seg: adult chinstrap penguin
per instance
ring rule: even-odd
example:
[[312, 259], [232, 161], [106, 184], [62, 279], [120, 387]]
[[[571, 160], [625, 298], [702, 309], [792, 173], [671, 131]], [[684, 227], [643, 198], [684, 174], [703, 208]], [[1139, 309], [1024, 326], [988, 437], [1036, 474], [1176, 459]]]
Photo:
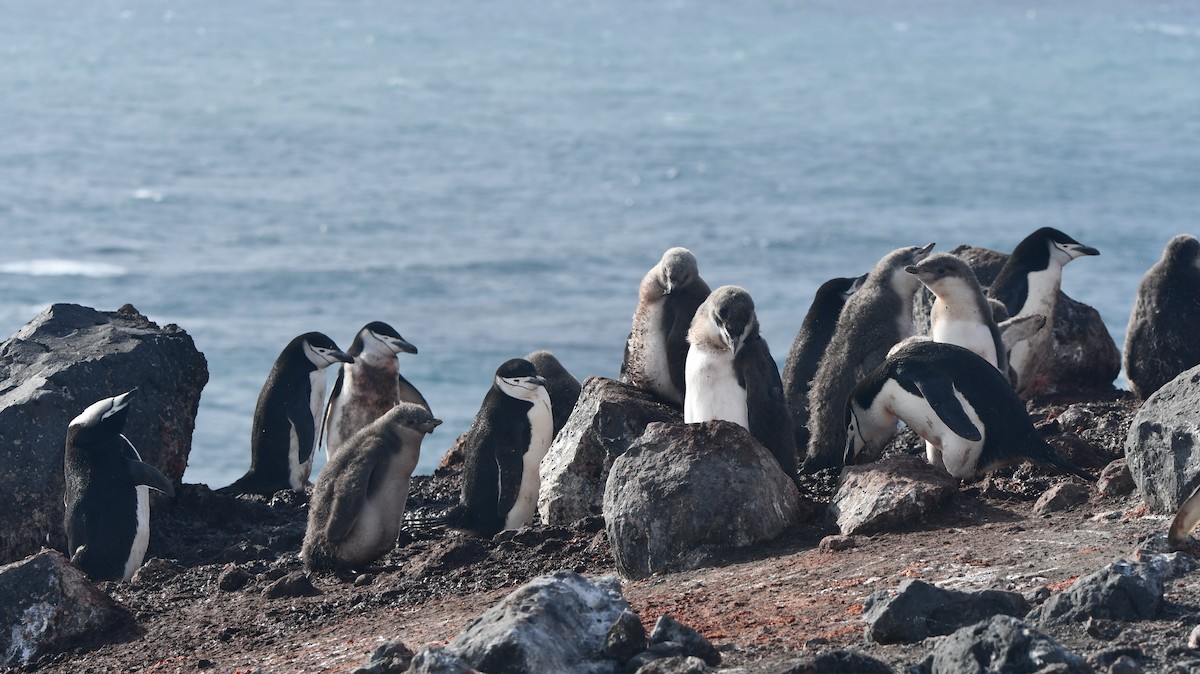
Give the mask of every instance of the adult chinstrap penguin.
[[332, 339], [319, 332], [310, 332], [294, 337], [278, 356], [259, 394], [253, 420], [251, 440], [251, 467], [243, 477], [218, 491], [225, 493], [251, 493], [269, 495], [284, 489], [303, 490], [311, 472], [313, 456], [319, 441], [318, 425], [324, 411], [326, 381], [325, 368], [335, 363], [349, 363], [353, 359], [338, 348]]
[[844, 418], [847, 429], [846, 464], [875, 461], [897, 430], [897, 419], [902, 420], [926, 441], [929, 462], [959, 479], [968, 479], [999, 466], [1028, 458], [1041, 462], [1091, 481], [1095, 479], [1057, 454], [1032, 425], [1025, 408], [1006, 379], [995, 367], [975, 354], [959, 346], [926, 340], [914, 340], [893, 351], [882, 365], [867, 375], [853, 390], [845, 406]]
[[394, 548], [401, 527], [412, 474], [418, 462], [423, 438], [441, 423], [425, 407], [412, 403], [402, 402], [346, 440], [345, 450], [332, 457], [322, 470], [313, 491], [302, 552], [305, 568], [309, 570], [361, 570]]
[[69, 423], [64, 461], [65, 485], [65, 509], [64, 524], [71, 561], [94, 580], [129, 580], [143, 562], [149, 539], [149, 488], [174, 496], [173, 485], [158, 469], [142, 461], [138, 452], [122, 433], [134, 391], [93, 403]]
[[332, 457], [346, 439], [387, 412], [400, 402], [410, 402], [431, 409], [424, 397], [400, 372], [398, 358], [399, 353], [417, 354], [417, 348], [407, 341], [391, 325], [375, 320], [360, 329], [346, 353], [354, 360], [340, 369], [331, 393], [325, 414], [323, 434], [327, 453]]
[[687, 248], [675, 247], [666, 251], [660, 261], [644, 276], [639, 289], [639, 302], [633, 318], [631, 331], [627, 341], [620, 373], [622, 380], [676, 405], [683, 404], [686, 383], [685, 366], [689, 346], [686, 337], [696, 310], [709, 294], [710, 288], [700, 276], [695, 256]]
[[714, 290], [697, 311], [688, 334], [690, 346], [686, 366], [687, 384], [684, 406], [684, 423], [698, 423], [720, 419], [740, 424], [774, 455], [784, 473], [794, 480], [796, 476], [796, 450], [791, 422], [778, 369], [766, 343], [760, 335], [753, 300], [746, 290], [737, 286], [724, 286]]
[[511, 359], [500, 366], [466, 437], [461, 446], [464, 456], [460, 502], [444, 518], [449, 526], [490, 537], [502, 530], [519, 528], [532, 520], [540, 487], [540, 464], [552, 440], [554, 427], [551, 400], [544, 381], [530, 362], [523, 359]]
[[1123, 352], [1124, 367], [1132, 391], [1143, 400], [1181, 373], [1200, 363], [1200, 241], [1189, 235], [1178, 235], [1168, 243], [1160, 260], [1149, 269], [1140, 282], [1128, 325]]

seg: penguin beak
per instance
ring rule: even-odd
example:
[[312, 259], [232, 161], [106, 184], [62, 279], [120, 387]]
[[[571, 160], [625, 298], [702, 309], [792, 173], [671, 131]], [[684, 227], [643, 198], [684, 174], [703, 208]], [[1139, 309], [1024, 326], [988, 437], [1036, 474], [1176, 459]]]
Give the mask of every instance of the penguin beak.
[[936, 243], [929, 243], [924, 247], [920, 249], [916, 252], [914, 256], [917, 262], [923, 261], [930, 253], [933, 249]]
[[443, 423], [440, 419], [433, 418], [427, 422], [423, 423], [418, 427], [423, 433], [428, 434], [432, 432], [435, 428]]
[[535, 375], [530, 377], [529, 381], [539, 386], [546, 387], [547, 385], [545, 380], [540, 376]]
[[139, 389], [135, 388], [123, 394], [116, 396], [112, 399], [112, 403], [108, 411], [103, 414], [102, 419], [107, 418], [120, 411], [126, 408]]
[[1080, 244], [1068, 244], [1063, 246], [1064, 250], [1070, 255], [1072, 259], [1082, 256], [1096, 256], [1100, 254], [1096, 248]]
[[418, 348], [402, 338], [392, 338], [391, 340], [392, 346], [402, 352], [412, 354], [418, 354]]
[[354, 358], [339, 350], [329, 351], [327, 355], [335, 361], [349, 364], [354, 362]]
[[915, 275], [919, 275], [919, 270], [915, 265], [909, 265], [904, 268], [905, 272]]

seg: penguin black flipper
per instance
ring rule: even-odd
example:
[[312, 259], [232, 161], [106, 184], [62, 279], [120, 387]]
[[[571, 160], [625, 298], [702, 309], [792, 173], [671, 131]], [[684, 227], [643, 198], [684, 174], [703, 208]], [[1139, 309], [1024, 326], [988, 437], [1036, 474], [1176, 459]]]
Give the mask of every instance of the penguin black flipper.
[[343, 388], [344, 368], [339, 368], [335, 382], [325, 406], [321, 421], [321, 426], [318, 432], [318, 440], [325, 445], [327, 455], [329, 451], [327, 434], [330, 417], [333, 413], [333, 409], [335, 402], [341, 394]]
[[298, 462], [304, 464], [310, 460], [315, 446], [316, 437], [316, 428], [315, 421], [312, 417], [313, 412], [310, 406], [310, 401], [307, 395], [302, 395], [308, 391], [304, 391], [299, 395], [293, 395], [288, 403], [286, 413], [289, 422], [296, 437]]
[[1024, 305], [1028, 297], [1028, 278], [1026, 274], [1015, 273], [1004, 278], [997, 278], [987, 292], [988, 296], [1001, 302], [1008, 312], [1009, 316], [1016, 316]]
[[903, 364], [895, 370], [897, 377], [905, 379], [905, 388], [911, 391], [910, 386], [918, 391], [926, 400], [942, 422], [957, 435], [969, 441], [979, 441], [983, 437], [979, 429], [967, 414], [955, 392], [952, 379], [942, 371], [919, 364]]
[[[398, 377], [398, 397], [401, 402], [411, 402], [419, 405], [430, 411], [432, 411], [428, 403], [422, 394], [401, 374]], [[337, 389], [330, 398], [337, 396]], [[341, 381], [341, 376], [339, 372], [338, 385]]]
[[765, 341], [756, 335], [744, 345], [739, 354], [741, 382], [746, 392], [747, 419], [750, 431], [775, 457], [784, 473], [795, 482], [797, 474], [797, 450], [792, 418], [787, 406], [782, 380]]
[[169, 496], [175, 495], [173, 486], [168, 478], [155, 467], [142, 461], [127, 459], [126, 466], [134, 485], [143, 485], [164, 493]]
[[507, 516], [517, 502], [523, 475], [523, 450], [529, 446], [531, 437], [528, 426], [523, 424], [516, 427], [515, 437], [503, 447], [497, 447], [496, 459], [498, 478], [497, 512], [503, 526], [507, 524]]

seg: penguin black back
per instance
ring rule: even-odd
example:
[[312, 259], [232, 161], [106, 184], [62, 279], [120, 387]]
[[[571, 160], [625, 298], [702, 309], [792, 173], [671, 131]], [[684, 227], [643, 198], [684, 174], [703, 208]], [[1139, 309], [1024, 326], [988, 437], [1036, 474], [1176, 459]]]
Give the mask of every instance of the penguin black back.
[[1123, 357], [1126, 373], [1132, 392], [1144, 399], [1182, 372], [1200, 363], [1200, 294], [1200, 241], [1189, 235], [1178, 235], [1168, 243], [1160, 260], [1148, 270], [1140, 283], [1127, 329]]

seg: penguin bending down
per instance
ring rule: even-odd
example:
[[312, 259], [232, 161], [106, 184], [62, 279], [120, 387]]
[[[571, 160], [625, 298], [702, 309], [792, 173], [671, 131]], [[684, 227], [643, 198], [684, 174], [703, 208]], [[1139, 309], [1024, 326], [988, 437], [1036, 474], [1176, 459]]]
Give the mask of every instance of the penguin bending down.
[[173, 485], [158, 469], [141, 461], [140, 455], [122, 432], [135, 389], [124, 394], [104, 399], [91, 405], [71, 421], [68, 428], [64, 461], [65, 483], [65, 509], [64, 524], [71, 561], [94, 580], [128, 580], [142, 564], [149, 541], [149, 489], [153, 488], [170, 496], [174, 495]]
[[422, 439], [442, 422], [434, 418], [427, 409], [414, 403], [402, 402], [346, 440], [345, 450], [332, 457], [320, 473], [312, 496], [302, 550], [302, 556], [306, 570], [360, 570], [385, 554], [395, 546], [401, 526], [412, 473], [418, 462]]
[[446, 515], [445, 521], [449, 526], [490, 537], [502, 530], [519, 528], [532, 520], [540, 487], [540, 464], [551, 443], [554, 427], [551, 400], [544, 381], [530, 362], [523, 359], [511, 359], [500, 366], [462, 445], [464, 465], [459, 504]]
[[639, 302], [633, 318], [632, 328], [627, 341], [620, 373], [621, 380], [676, 405], [683, 404], [686, 377], [685, 366], [688, 351], [687, 334], [696, 310], [709, 294], [709, 287], [699, 274], [695, 256], [687, 248], [675, 247], [666, 251], [660, 261], [644, 276], [639, 289]]
[[791, 479], [796, 479], [796, 450], [791, 422], [778, 369], [766, 343], [761, 337], [752, 298], [745, 289], [735, 286], [723, 286], [712, 292], [697, 311], [688, 334], [690, 345], [686, 365], [686, 394], [684, 404], [684, 423], [698, 423], [719, 419], [735, 422], [745, 428], [775, 457], [784, 473]]
[[990, 363], [1004, 374], [1008, 371], [1007, 354], [992, 310], [973, 270], [962, 260], [954, 255], [939, 253], [930, 256], [918, 264], [906, 267], [905, 271], [916, 276], [935, 296], [930, 315], [930, 335], [935, 342], [950, 343], [966, 348]]
[[842, 465], [845, 443], [844, 409], [847, 397], [857, 381], [881, 363], [893, 346], [914, 333], [913, 310], [914, 296], [921, 284], [915, 276], [905, 271], [906, 267], [920, 263], [928, 256], [934, 243], [921, 248], [913, 247], [897, 249], [881, 259], [867, 275], [860, 289], [848, 298], [836, 325], [833, 337], [818, 367], [808, 395], [810, 415], [810, 437], [803, 468], [807, 472]]
[[276, 360], [258, 397], [252, 428], [251, 445], [252, 465], [246, 474], [233, 483], [216, 491], [233, 494], [250, 493], [268, 495], [284, 489], [303, 490], [311, 472], [313, 455], [318, 445], [318, 421], [323, 413], [326, 385], [325, 368], [334, 363], [350, 363], [352, 358], [340, 350], [330, 337], [318, 332], [309, 332], [296, 337], [285, 347]]
[[1013, 346], [1009, 361], [1017, 376], [1016, 389], [1020, 395], [1036, 389], [1036, 378], [1041, 364], [1053, 341], [1053, 329], [1063, 266], [1079, 256], [1100, 254], [1096, 249], [1082, 244], [1056, 229], [1046, 227], [1035, 231], [1019, 243], [1000, 270], [988, 291], [988, 295], [1003, 302], [1010, 316], [1015, 318], [1037, 313], [1046, 316], [1049, 328], [1038, 332], [1025, 341]]
[[581, 384], [558, 360], [551, 351], [539, 350], [526, 355], [525, 359], [534, 365], [535, 369], [545, 382], [550, 397], [554, 423], [554, 435], [556, 436], [563, 427], [570, 416], [581, 393]]
[[323, 434], [327, 453], [330, 457], [334, 456], [344, 441], [391, 409], [400, 402], [411, 402], [430, 410], [424, 396], [400, 374], [397, 355], [403, 353], [417, 354], [417, 348], [404, 339], [394, 328], [384, 322], [374, 321], [360, 329], [347, 353], [354, 360], [341, 368], [330, 395], [324, 418]]
[[1182, 372], [1200, 363], [1200, 341], [1196, 338], [1200, 330], [1200, 241], [1190, 235], [1178, 235], [1168, 243], [1160, 260], [1153, 265], [1141, 280], [1127, 329], [1123, 357], [1126, 374], [1133, 392], [1143, 400]]
[[926, 340], [915, 340], [895, 350], [880, 367], [868, 374], [853, 390], [845, 406], [844, 418], [847, 429], [845, 460], [847, 464], [874, 462], [897, 431], [897, 418], [916, 431], [927, 442], [927, 458], [932, 465], [942, 467], [956, 479], [967, 479], [996, 467], [1026, 458], [1045, 463], [1090, 481], [1095, 479], [1057, 454], [1032, 425], [1024, 406], [1001, 373], [975, 354], [959, 346]]
[[1200, 486], [1198, 486], [1191, 495], [1184, 501], [1173, 520], [1168, 533], [1168, 542], [1172, 550], [1178, 550], [1182, 548], [1189, 535], [1200, 522]]

